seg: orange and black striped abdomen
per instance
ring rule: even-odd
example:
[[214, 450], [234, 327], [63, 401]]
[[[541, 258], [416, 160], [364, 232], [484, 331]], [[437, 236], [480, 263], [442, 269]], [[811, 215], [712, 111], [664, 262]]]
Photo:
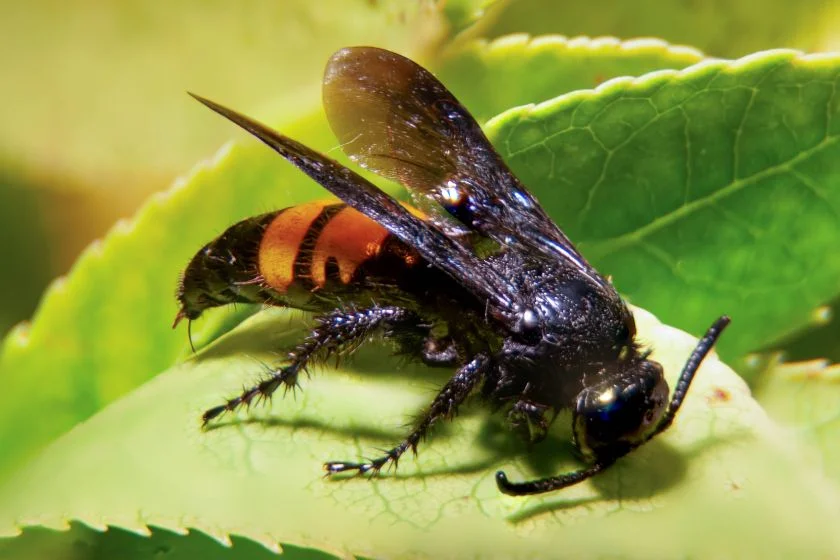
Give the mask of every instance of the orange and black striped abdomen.
[[393, 236], [379, 224], [343, 203], [327, 201], [306, 203], [239, 222], [206, 246], [192, 259], [184, 275], [178, 295], [182, 308], [181, 315], [193, 319], [207, 308], [234, 302], [272, 303], [310, 310], [332, 309], [339, 298], [357, 296], [366, 294], [373, 300], [387, 298], [390, 292], [399, 290], [422, 260], [416, 252]]
[[383, 263], [405, 269], [413, 267], [420, 260], [416, 253], [394, 238], [382, 226], [345, 204], [313, 202], [290, 208], [278, 214], [266, 228], [259, 249], [259, 270], [267, 285], [280, 293], [285, 293], [295, 285], [314, 291], [331, 288], [339, 289], [363, 282], [367, 274], [374, 271], [381, 276]]

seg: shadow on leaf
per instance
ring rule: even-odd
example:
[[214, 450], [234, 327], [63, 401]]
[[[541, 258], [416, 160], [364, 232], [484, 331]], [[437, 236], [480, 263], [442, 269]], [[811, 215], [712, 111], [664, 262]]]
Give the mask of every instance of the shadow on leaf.
[[[690, 462], [720, 445], [731, 445], [735, 440], [749, 438], [748, 433], [729, 435], [725, 438], [711, 435], [687, 451], [679, 452], [663, 441], [654, 439], [642, 448], [644, 455], [631, 454], [620, 460], [608, 470], [592, 478], [590, 482], [601, 496], [581, 499], [562, 500], [562, 489], [554, 494], [546, 494], [549, 498], [526, 507], [506, 519], [512, 523], [516, 524], [549, 514], [600, 501], [638, 501], [651, 499], [676, 487], [685, 479]], [[562, 474], [558, 472], [546, 474], [540, 473], [534, 478]]]

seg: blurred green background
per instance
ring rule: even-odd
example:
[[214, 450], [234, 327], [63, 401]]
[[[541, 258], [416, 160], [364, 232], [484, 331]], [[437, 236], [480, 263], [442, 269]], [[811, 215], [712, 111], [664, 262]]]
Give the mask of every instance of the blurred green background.
[[677, 44], [689, 44], [712, 56], [732, 58], [766, 48], [789, 47], [818, 52], [840, 47], [840, 1], [808, 0], [797, 3], [780, 0], [697, 1], [643, 0], [631, 3], [602, 0], [578, 3], [531, 0], [491, 2], [477, 0], [396, 2], [278, 2], [250, 0], [235, 3], [186, 0], [176, 3], [129, 0], [120, 2], [35, 0], [27, 3], [4, 2], [0, 12], [0, 62], [4, 79], [0, 94], [0, 245], [4, 273], [0, 277], [0, 333], [31, 316], [47, 283], [68, 271], [80, 251], [120, 219], [129, 217], [150, 194], [164, 189], [201, 159], [209, 156], [236, 132], [220, 120], [211, 118], [183, 92], [192, 89], [246, 111], [270, 108], [275, 113], [309, 110], [317, 100], [322, 65], [332, 51], [347, 44], [372, 43], [389, 46], [422, 60], [461, 33], [496, 37], [510, 32], [621, 37], [655, 36]]

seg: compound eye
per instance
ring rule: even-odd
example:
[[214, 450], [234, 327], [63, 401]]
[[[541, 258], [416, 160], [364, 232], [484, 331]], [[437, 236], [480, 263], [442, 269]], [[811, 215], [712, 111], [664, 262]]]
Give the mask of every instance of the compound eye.
[[573, 416], [573, 441], [584, 457], [592, 459], [623, 454], [628, 449], [642, 442], [647, 434], [656, 426], [664, 411], [668, 396], [668, 387], [659, 364], [648, 361], [638, 362], [630, 369], [585, 389], [578, 395]]

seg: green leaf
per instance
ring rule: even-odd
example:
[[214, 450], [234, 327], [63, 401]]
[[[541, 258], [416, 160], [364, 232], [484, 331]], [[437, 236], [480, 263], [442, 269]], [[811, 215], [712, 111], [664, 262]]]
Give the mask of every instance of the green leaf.
[[[378, 480], [324, 480], [319, 464], [326, 459], [355, 459], [397, 442], [404, 433], [406, 417], [419, 411], [442, 381], [440, 371], [381, 362], [382, 349], [359, 357], [356, 369], [317, 371], [295, 398], [277, 398], [269, 409], [258, 409], [202, 433], [199, 414], [261, 372], [260, 360], [273, 360], [268, 350], [297, 341], [302, 331], [287, 311], [261, 313], [216, 342], [191, 360], [158, 377], [55, 442], [0, 490], [0, 534], [11, 535], [30, 524], [63, 529], [71, 519], [99, 528], [111, 525], [142, 533], [151, 525], [178, 532], [191, 527], [225, 542], [231, 533], [274, 547], [279, 542], [344, 555], [440, 557], [533, 557], [552, 549], [573, 556], [602, 556], [621, 550], [622, 557], [709, 556], [724, 550], [733, 556], [796, 553], [823, 556], [840, 548], [836, 527], [840, 510], [832, 489], [750, 397], [742, 380], [712, 356], [704, 363], [673, 428], [593, 480], [554, 494], [524, 498], [506, 497], [497, 491], [492, 474], [501, 467], [514, 479], [554, 474], [577, 467], [568, 447], [568, 415], [560, 417], [551, 436], [531, 452], [482, 409], [470, 407], [423, 444], [417, 458], [405, 457], [397, 473], [384, 473]], [[637, 310], [642, 339], [651, 341], [672, 385], [696, 340]]]
[[[69, 529], [57, 531], [37, 527], [29, 528], [16, 538], [0, 539], [0, 558], [20, 560], [80, 560], [101, 559], [146, 560], [164, 555], [167, 560], [278, 560], [276, 552], [248, 539], [237, 537], [231, 538], [229, 543], [223, 543], [197, 531], [179, 533], [153, 528], [143, 535], [113, 527], [103, 532], [88, 527], [79, 523], [73, 523]], [[282, 548], [282, 560], [332, 560], [335, 556], [316, 550], [288, 545]]]
[[777, 356], [771, 358], [760, 376], [755, 388], [755, 396], [770, 416], [780, 423], [796, 430], [797, 439], [810, 447], [803, 446], [803, 451], [811, 452], [805, 457], [814, 464], [822, 466], [825, 473], [836, 483], [840, 483], [840, 447], [836, 444], [840, 438], [840, 364], [830, 364], [825, 360], [786, 363]]
[[489, 133], [516, 173], [537, 196], [568, 235], [603, 274], [614, 275], [617, 288], [633, 302], [657, 313], [665, 322], [700, 334], [719, 313], [731, 314], [734, 325], [720, 345], [722, 355], [734, 357], [765, 346], [811, 322], [811, 312], [840, 293], [840, 188], [840, 98], [835, 94], [840, 78], [840, 55], [806, 56], [788, 51], [771, 51], [733, 62], [709, 61], [679, 72], [665, 71], [637, 79], [617, 79], [591, 92], [577, 92], [537, 106], [515, 109], [488, 123]]
[[541, 102], [575, 90], [592, 88], [609, 79], [620, 76], [637, 76], [661, 69], [680, 69], [703, 60], [702, 53], [691, 48], [670, 45], [662, 41], [651, 39], [621, 41], [611, 38], [590, 39], [583, 37], [570, 40], [561, 36], [530, 37], [524, 34], [516, 34], [491, 41], [477, 40], [455, 45], [446, 51], [436, 72], [438, 76], [479, 121], [483, 122], [505, 110], [524, 104]]
[[698, 2], [670, 2], [659, 0], [637, 0], [633, 2], [616, 2], [612, 0], [591, 0], [585, 4], [547, 0], [506, 0], [498, 3], [486, 11], [486, 16], [477, 22], [478, 32], [489, 38], [524, 32], [534, 35], [560, 33], [570, 36], [658, 37], [670, 42], [692, 45], [713, 56], [732, 58], [771, 48], [795, 48], [810, 51], [829, 51], [837, 49], [837, 29], [840, 22], [840, 9], [836, 3], [810, 0], [793, 4], [785, 0], [735, 0], [720, 3]]

